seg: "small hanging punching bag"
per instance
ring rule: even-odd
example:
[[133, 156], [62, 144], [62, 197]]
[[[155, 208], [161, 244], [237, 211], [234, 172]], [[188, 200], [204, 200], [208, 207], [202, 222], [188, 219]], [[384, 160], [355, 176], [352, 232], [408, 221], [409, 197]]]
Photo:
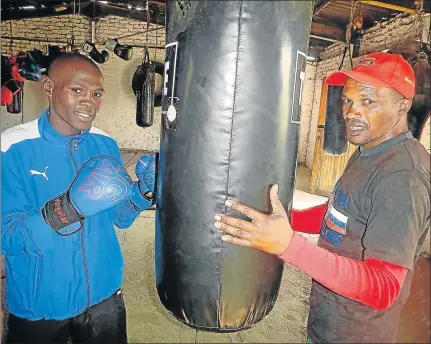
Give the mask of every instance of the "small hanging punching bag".
[[338, 86], [328, 85], [327, 93], [325, 117], [325, 123], [323, 143], [323, 150], [326, 155], [340, 156], [346, 154], [349, 148], [348, 142], [346, 138], [346, 124], [343, 115], [341, 99], [344, 86]]
[[313, 1], [167, 1], [166, 20], [166, 55], [163, 86], [162, 115], [162, 127], [158, 173], [158, 184], [156, 218], [156, 284], [161, 302], [177, 319], [197, 329], [219, 332], [228, 332], [246, 329], [263, 320], [275, 304], [282, 276], [283, 262], [277, 257], [258, 250], [223, 243], [221, 233], [213, 227], [213, 216], [218, 212], [227, 212], [224, 202], [228, 199], [236, 199], [266, 213], [270, 211], [269, 186], [278, 182], [280, 197], [286, 209], [290, 212], [293, 192], [297, 157], [302, 88], [304, 78]]

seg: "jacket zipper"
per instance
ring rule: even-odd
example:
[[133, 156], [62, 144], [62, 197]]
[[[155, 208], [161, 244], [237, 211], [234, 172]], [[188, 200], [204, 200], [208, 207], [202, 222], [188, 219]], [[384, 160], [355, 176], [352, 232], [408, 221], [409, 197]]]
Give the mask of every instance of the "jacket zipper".
[[[84, 240], [84, 228], [82, 228], [81, 233], [81, 246], [83, 261], [84, 268], [86, 281], [87, 297], [87, 308], [91, 307], [90, 306], [90, 286], [89, 279], [88, 270], [85, 251]], [[76, 171], [77, 173], [78, 171], [78, 166], [75, 159], [73, 155], [73, 151], [76, 151], [77, 151], [78, 145], [77, 140], [78, 139], [74, 138], [70, 141], [70, 147], [69, 152]], [[73, 150], [72, 149], [72, 144], [73, 146]]]

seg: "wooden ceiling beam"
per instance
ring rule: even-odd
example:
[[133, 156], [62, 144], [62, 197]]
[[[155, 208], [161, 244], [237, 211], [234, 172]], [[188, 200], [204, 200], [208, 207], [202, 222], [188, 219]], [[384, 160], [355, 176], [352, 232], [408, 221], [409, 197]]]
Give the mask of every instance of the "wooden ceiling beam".
[[326, 37], [333, 40], [340, 41], [344, 41], [345, 39], [345, 29], [339, 28], [341, 27], [327, 25], [325, 24], [312, 22], [311, 27], [311, 34], [322, 37]]
[[[358, 0], [362, 3], [382, 8], [384, 8], [392, 10], [411, 14], [416, 13], [415, 9], [405, 7], [393, 4], [375, 0]], [[426, 0], [424, 1], [428, 1], [430, 0]]]
[[339, 22], [337, 22], [331, 19], [329, 19], [321, 15], [317, 16], [315, 16], [312, 21], [313, 23], [324, 24], [328, 26], [333, 27], [337, 29], [345, 30], [349, 22], [348, 17], [346, 22], [337, 21]]
[[318, 15], [332, 0], [325, 0], [316, 10], [313, 15], [313, 17]]

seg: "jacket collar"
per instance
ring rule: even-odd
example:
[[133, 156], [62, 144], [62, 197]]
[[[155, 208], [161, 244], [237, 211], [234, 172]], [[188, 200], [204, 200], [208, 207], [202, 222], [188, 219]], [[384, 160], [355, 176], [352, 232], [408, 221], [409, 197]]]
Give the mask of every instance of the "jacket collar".
[[61, 134], [53, 128], [49, 120], [49, 108], [47, 108], [42, 114], [39, 120], [38, 125], [40, 135], [46, 140], [51, 143], [56, 144], [62, 144], [70, 142], [72, 140], [76, 139], [77, 143], [82, 142], [89, 133], [91, 127], [86, 130], [81, 132], [80, 134], [67, 136]]

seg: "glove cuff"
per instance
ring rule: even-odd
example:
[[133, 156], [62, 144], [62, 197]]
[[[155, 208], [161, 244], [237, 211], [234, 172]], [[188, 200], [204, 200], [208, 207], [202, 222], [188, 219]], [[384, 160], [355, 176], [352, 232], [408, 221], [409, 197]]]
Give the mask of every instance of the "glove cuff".
[[141, 211], [143, 211], [155, 204], [155, 196], [153, 192], [153, 198], [147, 198], [144, 194], [151, 190], [145, 190], [147, 191], [142, 190], [140, 182], [136, 182], [133, 186], [133, 194], [131, 200], [137, 208]]
[[73, 205], [70, 199], [69, 192], [67, 191], [62, 194], [46, 203], [42, 210], [42, 215], [46, 223], [56, 231], [58, 232], [61, 229], [73, 223], [83, 220], [85, 218], [80, 214], [79, 214]]

